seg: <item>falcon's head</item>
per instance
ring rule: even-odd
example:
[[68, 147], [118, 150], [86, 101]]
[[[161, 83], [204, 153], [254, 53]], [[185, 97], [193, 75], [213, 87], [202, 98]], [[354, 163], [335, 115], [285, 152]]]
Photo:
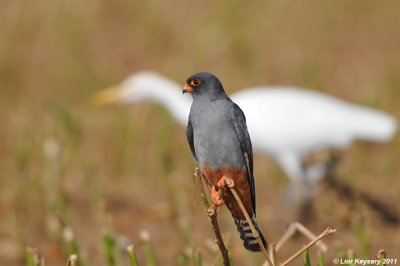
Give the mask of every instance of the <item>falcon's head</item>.
[[185, 85], [184, 86], [183, 93], [191, 93], [193, 96], [198, 95], [217, 95], [221, 93], [225, 94], [224, 93], [224, 90], [222, 85], [218, 78], [212, 74], [207, 72], [201, 72], [193, 75], [188, 78]]

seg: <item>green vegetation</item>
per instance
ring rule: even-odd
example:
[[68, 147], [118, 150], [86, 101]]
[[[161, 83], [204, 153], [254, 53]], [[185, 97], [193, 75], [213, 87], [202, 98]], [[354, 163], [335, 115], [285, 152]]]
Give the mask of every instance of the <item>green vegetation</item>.
[[[213, 241], [213, 235], [198, 195], [193, 196], [192, 176], [194, 165], [183, 131], [162, 108], [146, 103], [132, 107], [96, 108], [89, 103], [90, 96], [98, 90], [118, 82], [133, 72], [148, 69], [160, 72], [181, 83], [191, 72], [206, 70], [219, 74], [229, 92], [250, 86], [269, 84], [286, 84], [310, 87], [350, 101], [382, 109], [400, 119], [400, 55], [398, 51], [400, 40], [398, 17], [400, 2], [367, 0], [307, 1], [118, 1], [39, 0], [35, 1], [2, 1], [0, 13], [0, 265], [64, 265], [68, 258], [70, 265], [143, 265], [207, 265], [221, 259]], [[323, 185], [316, 204], [316, 217], [309, 226], [314, 233], [329, 225], [338, 229], [338, 234], [326, 240], [328, 251], [324, 256], [325, 265], [329, 265], [339, 249], [343, 250], [343, 257], [348, 257], [347, 250], [352, 249], [357, 256], [374, 258], [377, 250], [384, 247], [393, 257], [398, 250], [398, 229], [385, 224], [363, 204], [355, 202], [350, 206]], [[400, 181], [400, 138], [398, 133], [391, 142], [386, 144], [357, 143], [345, 153], [337, 175], [352, 185], [398, 206]], [[287, 180], [283, 172], [267, 158], [255, 155], [258, 223], [270, 243], [277, 241], [285, 230], [288, 215], [276, 212]], [[264, 257], [244, 250], [229, 214], [222, 209], [219, 213], [222, 234], [231, 253], [233, 265], [261, 265]], [[306, 241], [300, 238], [289, 241], [278, 256], [280, 260], [292, 254]], [[308, 252], [311, 265], [322, 264], [313, 246]], [[141, 240], [140, 233], [144, 229], [152, 237], [148, 242]], [[136, 247], [126, 254], [125, 248], [133, 242]], [[301, 256], [294, 263], [301, 264]]]

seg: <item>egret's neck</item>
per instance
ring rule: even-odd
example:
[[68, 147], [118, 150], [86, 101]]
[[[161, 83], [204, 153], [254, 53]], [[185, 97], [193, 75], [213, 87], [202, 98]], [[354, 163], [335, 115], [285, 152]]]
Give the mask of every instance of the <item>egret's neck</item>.
[[191, 104], [192, 100], [189, 95], [183, 95], [179, 85], [171, 82], [165, 83], [161, 84], [152, 84], [152, 88], [147, 88], [146, 92], [143, 96], [144, 100], [148, 100], [161, 105], [168, 110], [175, 119], [181, 124], [185, 126], [187, 125], [188, 118]]

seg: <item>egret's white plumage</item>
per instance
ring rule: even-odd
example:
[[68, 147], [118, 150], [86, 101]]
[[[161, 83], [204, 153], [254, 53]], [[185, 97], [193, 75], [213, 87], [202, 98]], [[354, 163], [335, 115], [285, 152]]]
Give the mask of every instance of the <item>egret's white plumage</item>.
[[134, 75], [133, 75], [124, 81], [118, 86], [102, 92], [96, 96], [98, 103], [116, 103], [131, 104], [146, 101], [148, 101], [159, 104], [166, 108], [175, 119], [182, 125], [186, 127], [191, 104], [191, 98], [182, 96], [182, 86], [162, 76], [152, 72], [140, 72]]
[[[283, 169], [293, 183], [303, 178], [315, 184], [325, 173], [323, 167], [317, 166], [304, 169], [303, 164], [304, 158], [317, 150], [333, 148], [342, 149], [358, 139], [362, 140], [382, 142], [389, 141], [396, 130], [396, 122], [394, 118], [384, 112], [363, 106], [352, 104], [324, 94], [294, 87], [271, 86], [250, 88], [230, 95], [231, 99], [241, 107], [246, 116], [248, 128], [252, 141], [254, 150], [266, 154], [275, 160]], [[164, 106], [181, 125], [186, 127], [191, 101], [190, 96], [181, 94], [182, 86], [153, 72], [141, 72], [133, 75], [119, 85], [119, 89], [113, 89], [101, 92], [96, 96], [96, 101], [100, 103], [118, 102], [123, 103], [133, 103], [143, 101], [150, 101]]]
[[289, 176], [294, 179], [302, 177], [302, 161], [307, 155], [318, 150], [330, 148], [344, 148], [357, 139], [381, 142], [389, 140], [393, 135], [396, 129], [396, 123], [393, 117], [381, 111], [348, 103], [333, 97], [320, 93], [292, 87], [259, 87], [241, 91], [232, 95], [232, 99], [242, 108], [245, 113], [254, 148], [275, 158]]

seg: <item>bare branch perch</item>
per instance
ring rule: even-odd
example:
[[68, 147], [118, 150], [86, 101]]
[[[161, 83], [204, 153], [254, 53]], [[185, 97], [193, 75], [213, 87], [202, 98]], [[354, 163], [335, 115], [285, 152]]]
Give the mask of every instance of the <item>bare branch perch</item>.
[[194, 177], [196, 180], [199, 187], [201, 196], [203, 201], [203, 204], [207, 212], [207, 214], [212, 225], [216, 239], [215, 241], [219, 248], [221, 252], [223, 258], [223, 262], [225, 266], [230, 266], [229, 254], [224, 243], [219, 227], [217, 219], [216, 207], [213, 205], [211, 206], [208, 201], [204, 188], [202, 178], [202, 176], [198, 168], [195, 169]]

